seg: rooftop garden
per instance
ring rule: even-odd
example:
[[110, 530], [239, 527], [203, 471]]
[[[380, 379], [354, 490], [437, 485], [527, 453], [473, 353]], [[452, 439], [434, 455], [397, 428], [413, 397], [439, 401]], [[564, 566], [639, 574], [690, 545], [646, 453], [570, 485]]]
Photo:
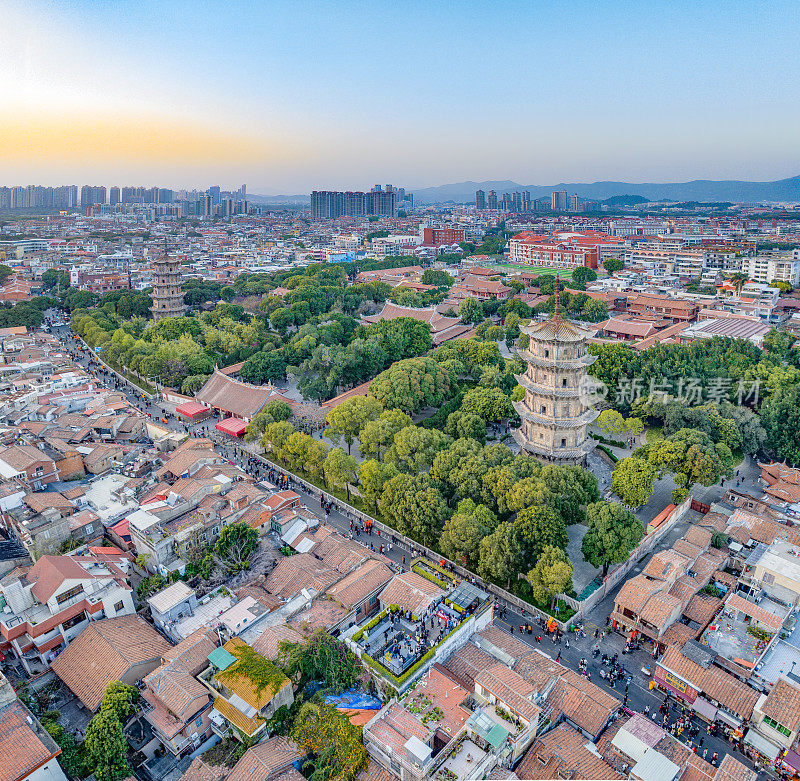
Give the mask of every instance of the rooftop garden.
[[[259, 654], [249, 646], [242, 644], [230, 644], [228, 650], [238, 659], [226, 669], [217, 673], [216, 679], [228, 689], [234, 692], [243, 679], [251, 685], [257, 697], [267, 702], [272, 699], [289, 680], [285, 673], [273, 663]], [[260, 697], [266, 691], [267, 697]]]

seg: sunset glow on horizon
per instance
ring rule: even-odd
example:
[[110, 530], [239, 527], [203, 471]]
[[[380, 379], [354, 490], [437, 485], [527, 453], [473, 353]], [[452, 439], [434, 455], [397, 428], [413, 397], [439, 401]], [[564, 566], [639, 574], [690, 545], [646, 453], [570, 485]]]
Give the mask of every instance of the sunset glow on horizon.
[[526, 184], [600, 180], [675, 181], [698, 178], [778, 179], [800, 173], [800, 62], [794, 46], [800, 35], [800, 6], [790, 0], [769, 3], [672, 3], [660, 7], [625, 2], [560, 4], [504, 1], [493, 4], [320, 2], [222, 3], [7, 0], [0, 8], [0, 42], [6, 55], [0, 63], [0, 171], [5, 182], [54, 184], [89, 181], [113, 184], [153, 181], [176, 187], [207, 186], [209, 181], [248, 182], [252, 192], [306, 192], [315, 187], [363, 188], [377, 181], [402, 181], [412, 188], [455, 181], [509, 178]]

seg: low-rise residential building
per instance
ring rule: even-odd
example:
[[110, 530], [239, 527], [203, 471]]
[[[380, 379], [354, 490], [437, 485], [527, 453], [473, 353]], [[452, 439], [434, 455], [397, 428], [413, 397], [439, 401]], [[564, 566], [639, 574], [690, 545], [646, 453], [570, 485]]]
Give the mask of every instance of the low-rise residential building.
[[47, 485], [60, 479], [58, 470], [54, 460], [37, 448], [26, 445], [12, 445], [0, 448], [0, 477], [7, 479], [15, 478], [21, 481], [30, 491], [41, 491]]
[[208, 658], [218, 647], [215, 632], [205, 629], [200, 629], [173, 647], [167, 648], [162, 654], [160, 665], [144, 679], [145, 687], [142, 694], [144, 717], [164, 746], [176, 756], [192, 751], [211, 735], [211, 709], [213, 698], [207, 687], [198, 680], [197, 676], [208, 667]]
[[29, 674], [42, 669], [93, 620], [135, 614], [132, 590], [127, 581], [127, 572], [131, 554], [121, 554], [117, 557], [86, 555], [42, 556], [32, 567], [13, 571], [0, 581], [0, 596], [4, 602], [3, 611], [0, 615], [0, 650], [18, 659]]
[[653, 678], [658, 688], [685, 703], [710, 721], [717, 719], [726, 724], [738, 729], [749, 721], [759, 697], [759, 693], [745, 683], [714, 664], [715, 652], [694, 640], [688, 640], [682, 648], [670, 647], [656, 665]]
[[769, 743], [769, 747], [747, 732], [744, 737], [745, 742], [755, 746], [772, 763], [783, 752], [790, 750], [796, 745], [800, 728], [800, 686], [785, 677], [780, 677], [767, 695], [762, 694], [755, 707], [751, 718], [752, 730]]
[[159, 665], [161, 656], [171, 645], [141, 617], [134, 615], [92, 621], [53, 661], [51, 668], [91, 713], [97, 709], [108, 684], [119, 681], [135, 686]]
[[210, 666], [198, 677], [214, 698], [211, 716], [212, 729], [222, 737], [230, 733], [239, 738], [243, 736], [250, 739], [263, 733], [268, 719], [282, 706], [289, 707], [294, 700], [293, 688], [290, 681], [280, 669], [255, 651], [241, 639], [234, 637], [209, 655]]
[[0, 698], [0, 780], [5, 781], [68, 781], [58, 762], [62, 750], [43, 727], [35, 715], [19, 700], [5, 701]]

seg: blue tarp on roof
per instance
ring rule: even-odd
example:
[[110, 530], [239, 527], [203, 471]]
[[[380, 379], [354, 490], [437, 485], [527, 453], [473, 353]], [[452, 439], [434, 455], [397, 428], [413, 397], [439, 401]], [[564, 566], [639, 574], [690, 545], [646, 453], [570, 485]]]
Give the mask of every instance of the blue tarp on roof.
[[359, 710], [370, 709], [379, 710], [382, 705], [381, 700], [358, 690], [349, 690], [337, 695], [327, 695], [324, 703], [332, 705], [338, 708], [355, 709]]

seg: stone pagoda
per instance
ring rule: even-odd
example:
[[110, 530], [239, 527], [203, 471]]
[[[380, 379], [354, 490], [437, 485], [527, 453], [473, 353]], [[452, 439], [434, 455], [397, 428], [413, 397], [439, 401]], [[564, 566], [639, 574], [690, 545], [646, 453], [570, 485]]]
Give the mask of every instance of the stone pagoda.
[[529, 347], [519, 352], [528, 365], [525, 372], [516, 378], [525, 391], [524, 400], [513, 403], [522, 420], [521, 427], [513, 433], [523, 452], [553, 463], [585, 465], [587, 453], [593, 448], [593, 440], [588, 436], [587, 429], [599, 414], [591, 405], [590, 394], [596, 384], [587, 374], [587, 369], [596, 359], [587, 353], [586, 340], [596, 332], [574, 324], [561, 316], [559, 302], [558, 278], [555, 287], [555, 311], [551, 318], [543, 322], [521, 327], [521, 331], [529, 336]]
[[166, 238], [165, 240], [163, 256], [153, 262], [153, 279], [151, 315], [155, 321], [167, 317], [178, 317], [183, 315], [185, 311], [181, 281], [181, 269], [180, 262], [176, 259], [168, 257]]

